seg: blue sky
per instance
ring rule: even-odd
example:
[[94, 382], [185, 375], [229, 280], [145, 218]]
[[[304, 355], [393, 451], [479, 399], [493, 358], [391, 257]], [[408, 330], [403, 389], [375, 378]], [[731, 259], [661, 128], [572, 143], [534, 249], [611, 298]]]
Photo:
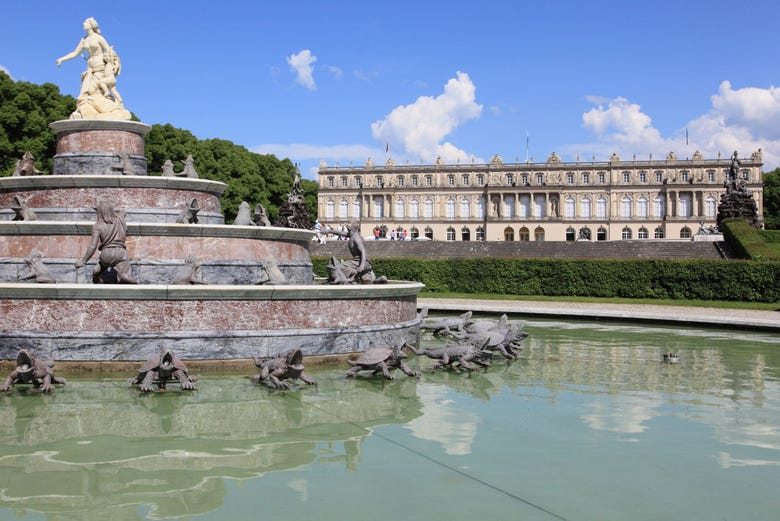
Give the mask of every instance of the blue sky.
[[77, 95], [83, 63], [78, 58], [57, 67], [54, 60], [74, 49], [83, 34], [82, 21], [92, 15], [124, 64], [117, 86], [128, 108], [147, 124], [166, 123], [192, 131], [199, 138], [225, 138], [260, 153], [272, 153], [299, 163], [305, 176], [313, 179], [320, 159], [331, 165], [363, 165], [370, 156], [379, 165], [391, 156], [397, 163], [431, 163], [440, 155], [446, 163], [487, 161], [496, 153], [506, 161], [545, 160], [554, 150], [566, 161], [606, 160], [614, 152], [625, 158], [661, 158], [672, 150], [682, 159], [701, 149], [706, 157], [727, 156], [736, 149], [744, 156], [761, 147], [767, 171], [780, 165], [780, 39], [777, 35], [780, 4], [770, 1], [542, 1], [353, 2], [323, 1], [272, 2], [204, 1], [65, 2], [28, 0], [5, 3], [0, 41], [0, 67], [17, 80], [57, 84], [63, 93]]

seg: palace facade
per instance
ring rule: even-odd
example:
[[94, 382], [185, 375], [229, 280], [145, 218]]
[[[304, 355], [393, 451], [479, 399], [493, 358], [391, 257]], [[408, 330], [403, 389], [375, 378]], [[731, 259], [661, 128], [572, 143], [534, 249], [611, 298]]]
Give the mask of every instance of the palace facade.
[[[564, 162], [553, 152], [544, 163], [505, 163], [497, 155], [487, 164], [468, 164], [396, 165], [391, 158], [382, 166], [375, 166], [370, 159], [364, 166], [329, 166], [321, 161], [319, 171], [318, 216], [321, 223], [333, 226], [357, 220], [364, 236], [372, 236], [376, 228], [389, 238], [391, 230], [406, 230], [408, 238], [463, 241], [550, 241], [651, 239], [690, 240], [702, 226], [714, 226], [731, 158], [706, 159], [698, 152], [690, 159], [677, 159], [672, 152], [663, 160], [622, 160], [615, 154], [608, 162]], [[739, 159], [739, 180], [755, 199], [760, 220], [763, 214], [762, 155], [759, 149], [749, 157]]]

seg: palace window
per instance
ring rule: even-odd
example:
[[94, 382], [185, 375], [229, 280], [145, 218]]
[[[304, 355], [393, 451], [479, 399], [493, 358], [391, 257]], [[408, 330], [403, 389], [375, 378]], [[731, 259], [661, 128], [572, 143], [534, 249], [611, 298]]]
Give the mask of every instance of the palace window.
[[591, 201], [587, 196], [581, 200], [581, 217], [587, 219], [591, 219]]
[[607, 219], [607, 199], [601, 195], [596, 202], [596, 217], [599, 219]]
[[353, 203], [353, 217], [356, 218], [360, 218], [362, 213], [362, 203], [360, 199], [356, 199]]
[[530, 232], [528, 228], [526, 227], [521, 227], [518, 233], [518, 240], [526, 242], [530, 241]]
[[480, 219], [484, 219], [486, 215], [486, 207], [485, 200], [484, 196], [480, 196], [476, 202], [476, 218]]
[[460, 217], [463, 219], [470, 219], [470, 204], [471, 202], [469, 198], [465, 197], [461, 199], [460, 212]]
[[681, 217], [689, 217], [692, 215], [691, 210], [692, 210], [691, 199], [691, 194], [680, 194], [679, 199], [679, 210], [678, 215]]
[[465, 186], [469, 186], [470, 182], [470, 179], [468, 174], [463, 174], [462, 177], [462, 185]]
[[628, 227], [624, 227], [621, 233], [621, 236], [622, 240], [628, 240], [632, 239], [632, 230]]
[[384, 183], [383, 176], [379, 175], [377, 176], [376, 177], [376, 186], [382, 188], [384, 188]]
[[416, 227], [412, 227], [410, 230], [410, 236], [412, 240], [416, 240], [419, 236], [419, 231]]
[[515, 214], [515, 195], [505, 195], [503, 205], [504, 205], [504, 209], [503, 218], [514, 218]]
[[434, 237], [432, 228], [430, 227], [426, 227], [424, 231], [424, 236], [429, 239], [432, 240], [433, 240]]
[[537, 227], [534, 231], [534, 240], [537, 242], [544, 242], [545, 240], [545, 232], [543, 228], [541, 227]]
[[447, 181], [449, 186], [455, 186], [455, 176], [451, 174], [447, 176]]
[[643, 227], [641, 227], [638, 231], [637, 235], [638, 239], [648, 239], [649, 237], [649, 233], [647, 229]]
[[640, 196], [637, 200], [637, 216], [640, 218], [648, 218], [648, 209], [649, 203], [648, 199], [644, 196]]
[[409, 207], [409, 218], [412, 219], [418, 219], [419, 217], [419, 201], [415, 198], [414, 198], [410, 200]]
[[564, 214], [565, 218], [569, 219], [573, 219], [575, 216], [575, 201], [572, 197], [565, 198], [564, 204], [565, 208], [564, 209]]
[[349, 216], [348, 217], [349, 204], [348, 200], [344, 199], [342, 199], [339, 204], [339, 218], [343, 220], [347, 220]]
[[534, 204], [533, 213], [535, 217], [539, 218], [543, 218], [547, 216], [546, 209], [546, 202], [544, 194], [538, 194], [534, 196]]
[[600, 227], [597, 231], [597, 240], [599, 241], [603, 241], [607, 240], [607, 231], [604, 227]]
[[446, 210], [446, 214], [445, 214], [447, 219], [455, 219], [455, 199], [451, 197], [446, 199], [445, 206]]
[[398, 175], [396, 179], [397, 188], [398, 187], [403, 187], [404, 185], [404, 178], [402, 175]]
[[713, 182], [715, 181], [715, 172], [711, 170], [707, 172], [707, 176], [708, 182], [712, 183]]
[[333, 176], [329, 176], [327, 179], [328, 187], [330, 188], [334, 188], [335, 186], [335, 180]]
[[660, 171], [655, 171], [655, 179], [657, 183], [662, 183], [663, 181], [663, 173]]
[[374, 218], [384, 218], [384, 197], [376, 197], [374, 200]]
[[464, 241], [470, 241], [470, 231], [468, 227], [463, 227], [461, 231], [461, 240]]
[[565, 235], [565, 240], [569, 242], [571, 242], [575, 241], [576, 237], [576, 232], [574, 228], [569, 226], [566, 230]]
[[653, 200], [653, 216], [657, 218], [663, 218], [665, 215], [665, 199], [661, 196], [656, 196]]
[[452, 227], [448, 227], [446, 231], [446, 240], [449, 241], [454, 241], [456, 236], [455, 229]]
[[715, 198], [711, 195], [705, 199], [705, 216], [709, 218], [714, 218], [716, 215], [716, 211], [717, 203]]
[[413, 187], [417, 187], [419, 183], [419, 180], [417, 175], [412, 175], [411, 178], [411, 184]]
[[606, 176], [604, 172], [599, 172], [597, 175], [599, 184], [605, 184], [606, 180]]
[[643, 171], [640, 171], [639, 174], [639, 181], [642, 183], [646, 183], [647, 181], [647, 172]]
[[326, 203], [326, 218], [331, 219], [335, 218], [335, 202], [329, 199]]
[[512, 173], [507, 173], [505, 176], [506, 181], [506, 185], [511, 186], [513, 185], [514, 181], [514, 177]]
[[544, 174], [542, 173], [537, 173], [536, 176], [536, 181], [538, 185], [543, 185], [544, 183]]
[[583, 184], [589, 184], [590, 182], [590, 176], [588, 172], [582, 174], [582, 180]]
[[689, 180], [689, 172], [685, 171], [684, 171], [682, 172], [681, 173], [681, 182], [688, 182]]
[[742, 179], [746, 181], [749, 181], [750, 177], [749, 174], [749, 170], [743, 170], [742, 173]]
[[572, 185], [575, 183], [575, 177], [574, 173], [570, 172], [568, 173], [567, 174], [567, 184]]
[[340, 178], [341, 182], [341, 187], [343, 188], [347, 188], [348, 186], [348, 179], [345, 175]]
[[360, 188], [362, 188], [362, 177], [358, 176], [356, 176], [354, 180], [355, 182], [355, 187]]
[[628, 196], [624, 196], [621, 200], [621, 217], [625, 219], [631, 218], [632, 214], [632, 201]]
[[659, 226], [659, 227], [656, 228], [654, 232], [654, 238], [657, 239], [663, 239], [665, 234], [663, 228]]
[[521, 173], [521, 181], [523, 186], [525, 186], [529, 185], [528, 176], [528, 174], [527, 173], [523, 173], [522, 175]]
[[484, 175], [482, 174], [477, 174], [476, 178], [477, 180], [477, 184], [480, 186], [484, 185]]
[[518, 200], [517, 209], [518, 211], [517, 216], [520, 218], [526, 218], [530, 217], [531, 204], [530, 199], [530, 195], [526, 194], [518, 195]]
[[426, 199], [424, 203], [424, 217], [427, 219], [432, 219], [433, 217], [433, 210], [434, 204], [432, 200], [430, 199]]
[[396, 198], [395, 211], [395, 217], [399, 219], [403, 219], [404, 217], [406, 204], [404, 200], [400, 198]]
[[432, 182], [432, 175], [426, 175], [425, 178], [425, 186], [427, 187], [431, 187], [433, 183]]
[[514, 241], [514, 231], [511, 227], [507, 227], [504, 231], [504, 240], [508, 242]]
[[631, 177], [630, 172], [624, 171], [623, 174], [623, 182], [626, 183], [630, 183], [631, 181]]
[[680, 234], [680, 238], [683, 239], [690, 239], [692, 235], [691, 229], [686, 226], [681, 229]]
[[485, 237], [484, 228], [480, 226], [481, 227], [477, 227], [475, 234], [475, 240], [478, 241], [484, 241]]

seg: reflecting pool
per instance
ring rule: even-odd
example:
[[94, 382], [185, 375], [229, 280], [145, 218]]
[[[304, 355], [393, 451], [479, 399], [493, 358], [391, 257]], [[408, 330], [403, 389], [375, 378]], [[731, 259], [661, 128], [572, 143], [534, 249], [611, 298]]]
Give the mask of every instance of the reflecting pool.
[[[489, 369], [473, 373], [425, 372], [418, 380], [396, 372], [397, 381], [343, 377], [347, 365], [306, 368], [320, 384], [281, 392], [253, 384], [243, 375], [202, 373], [198, 392], [141, 395], [125, 382], [131, 375], [111, 375], [103, 379], [74, 378], [50, 396], [20, 391], [0, 394], [0, 520], [153, 519], [440, 520], [539, 520], [778, 519], [780, 496], [780, 334], [631, 325], [603, 322], [564, 322], [533, 319], [525, 322], [529, 337], [519, 360], [509, 363], [497, 360]], [[662, 364], [662, 352], [678, 352], [678, 364]], [[425, 370], [432, 362], [412, 356], [410, 365]]]

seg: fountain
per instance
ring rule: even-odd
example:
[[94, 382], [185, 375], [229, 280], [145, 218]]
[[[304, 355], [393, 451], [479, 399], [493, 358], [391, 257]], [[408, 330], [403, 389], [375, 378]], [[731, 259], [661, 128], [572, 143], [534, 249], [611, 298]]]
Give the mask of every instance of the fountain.
[[[92, 61], [103, 49], [96, 22], [90, 18], [83, 24], [87, 34], [74, 52], [59, 59], [58, 64], [82, 52], [90, 53], [76, 110], [70, 119], [50, 123], [58, 138], [51, 174], [46, 175], [29, 168], [12, 177], [0, 178], [0, 308], [4, 320], [0, 338], [0, 359], [13, 359], [21, 348], [61, 361], [141, 361], [169, 348], [186, 360], [226, 361], [272, 356], [292, 348], [300, 348], [305, 355], [325, 355], [364, 351], [373, 346], [416, 342], [419, 328], [415, 302], [422, 284], [392, 281], [382, 285], [329, 285], [315, 282], [309, 252], [313, 231], [275, 226], [225, 225], [220, 202], [226, 184], [199, 178], [192, 168], [187, 176], [149, 176], [144, 151], [144, 137], [150, 126], [131, 120], [114, 86]], [[126, 248], [132, 278], [140, 284], [91, 284], [93, 258], [85, 268], [76, 267], [88, 251], [100, 200], [122, 209], [126, 217]], [[277, 267], [285, 283], [265, 284]]]

